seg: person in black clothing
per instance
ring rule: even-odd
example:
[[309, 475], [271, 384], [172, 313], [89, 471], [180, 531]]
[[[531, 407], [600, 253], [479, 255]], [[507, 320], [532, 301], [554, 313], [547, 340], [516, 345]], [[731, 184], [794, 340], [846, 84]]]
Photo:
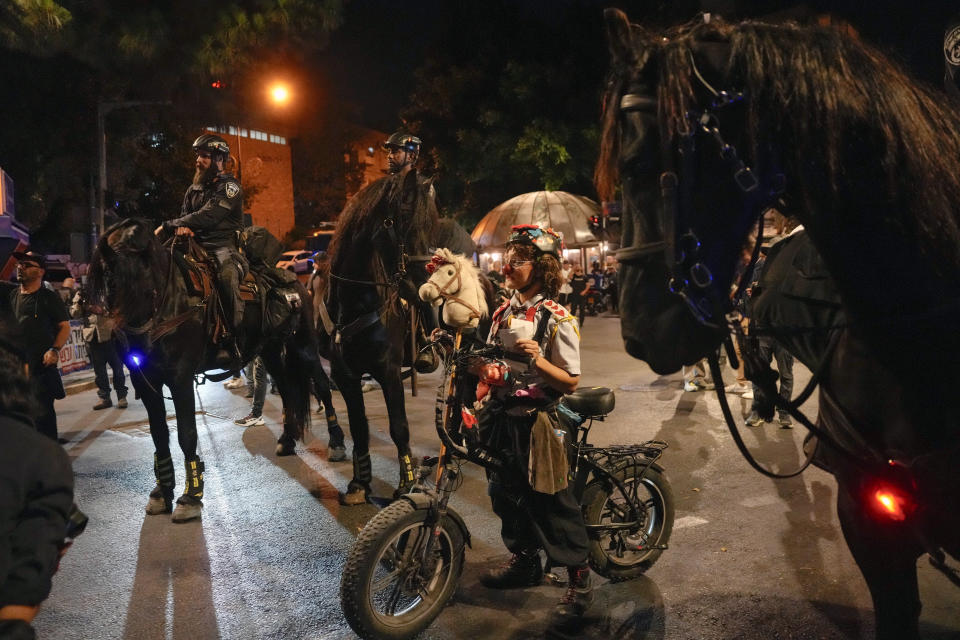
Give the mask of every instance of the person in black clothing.
[[59, 295], [43, 286], [42, 282], [45, 271], [45, 256], [34, 251], [13, 253], [18, 262], [17, 277], [20, 286], [9, 294], [11, 307], [23, 334], [29, 376], [34, 388], [34, 393], [40, 405], [36, 420], [37, 430], [54, 440], [58, 439], [56, 415], [53, 401], [66, 397], [57, 365], [60, 350], [69, 338], [70, 330], [68, 312]]
[[38, 433], [29, 417], [36, 412], [36, 400], [31, 394], [31, 383], [24, 374], [26, 351], [21, 348], [28, 342], [6, 318], [0, 322], [0, 638], [32, 639], [35, 635], [30, 625], [42, 601], [49, 595], [51, 584], [65, 541], [73, 496], [73, 476], [69, 459], [63, 449]]
[[219, 268], [218, 288], [226, 322], [230, 324], [230, 330], [224, 337], [223, 348], [217, 357], [221, 364], [229, 364], [238, 369], [240, 357], [236, 345], [235, 335], [242, 323], [244, 306], [238, 289], [246, 271], [246, 263], [238, 252], [239, 234], [243, 226], [243, 195], [241, 185], [231, 173], [225, 172], [224, 166], [229, 160], [230, 149], [225, 140], [213, 134], [203, 134], [194, 141], [193, 148], [196, 154], [196, 170], [193, 183], [185, 192], [181, 217], [166, 221], [156, 229], [156, 233], [173, 232], [177, 235], [192, 235], [203, 248], [215, 258]]
[[[432, 348], [425, 349], [429, 344], [427, 338], [439, 325], [436, 308], [420, 299], [416, 293], [421, 283], [415, 282], [409, 275], [402, 279], [399, 286], [399, 295], [418, 310], [420, 328], [417, 333], [418, 352], [414, 361], [414, 368], [421, 373], [430, 373], [439, 366], [439, 358]], [[396, 131], [382, 145], [382, 149], [387, 152], [389, 174], [394, 175], [416, 170], [415, 166], [421, 150], [422, 142], [420, 138], [404, 131]], [[429, 197], [435, 200], [435, 190], [431, 183], [429, 190]]]
[[101, 410], [113, 406], [111, 399], [110, 378], [107, 372], [108, 363], [114, 373], [112, 378], [118, 401], [117, 406], [122, 409], [128, 407], [126, 380], [121, 359], [113, 336], [114, 320], [106, 314], [100, 306], [89, 303], [85, 292], [82, 288], [76, 294], [69, 309], [71, 317], [84, 319], [82, 334], [90, 361], [95, 373], [95, 382], [98, 388], [99, 402], [93, 406], [93, 410]]
[[568, 299], [569, 303], [570, 313], [578, 318], [580, 327], [582, 327], [585, 319], [585, 297], [590, 288], [589, 282], [583, 271], [583, 269], [579, 264], [574, 266], [572, 275], [569, 282], [572, 289]]

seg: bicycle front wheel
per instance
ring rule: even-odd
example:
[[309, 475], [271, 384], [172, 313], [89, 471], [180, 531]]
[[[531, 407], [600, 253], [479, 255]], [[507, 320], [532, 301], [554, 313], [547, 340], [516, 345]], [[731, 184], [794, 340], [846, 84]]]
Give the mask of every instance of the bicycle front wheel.
[[[629, 464], [616, 469], [612, 475], [622, 483], [625, 491], [621, 491], [609, 478], [598, 477], [585, 488], [581, 503], [586, 525], [599, 525], [604, 528], [589, 529], [589, 561], [592, 568], [599, 574], [613, 581], [632, 579], [642, 574], [655, 563], [668, 543], [674, 521], [674, 501], [670, 485], [659, 466], [651, 466], [644, 472], [644, 466]], [[625, 523], [634, 523], [624, 529], [617, 526]], [[630, 507], [631, 501], [637, 508], [635, 514]]]
[[388, 506], [371, 519], [360, 533], [349, 554], [344, 568], [340, 589], [341, 605], [348, 623], [360, 637], [369, 640], [401, 640], [414, 637], [428, 626], [437, 616], [455, 591], [464, 564], [464, 537], [458, 525], [446, 516], [442, 522], [440, 534], [429, 557], [423, 558], [423, 549], [433, 530], [425, 521], [429, 511], [416, 509], [408, 500], [400, 499]]

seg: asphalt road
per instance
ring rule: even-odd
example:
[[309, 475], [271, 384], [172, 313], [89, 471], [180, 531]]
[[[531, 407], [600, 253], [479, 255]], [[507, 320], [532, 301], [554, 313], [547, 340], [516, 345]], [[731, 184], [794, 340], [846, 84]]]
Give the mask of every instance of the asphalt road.
[[[77, 479], [76, 501], [90, 517], [89, 527], [63, 560], [52, 594], [34, 623], [41, 639], [160, 639], [353, 638], [339, 607], [338, 589], [343, 560], [356, 534], [378, 507], [342, 507], [336, 499], [351, 477], [351, 463], [327, 463], [325, 422], [315, 419], [313, 439], [293, 457], [277, 459], [272, 452], [280, 429], [279, 398], [268, 395], [265, 426], [244, 429], [231, 423], [250, 409], [242, 394], [212, 383], [197, 387], [203, 410], [197, 417], [207, 482], [203, 520], [175, 526], [166, 516], [145, 516], [143, 508], [153, 483], [151, 441], [143, 406], [92, 412], [96, 392], [87, 390], [57, 403], [61, 433], [66, 436]], [[617, 410], [592, 433], [596, 444], [662, 439], [671, 444], [662, 460], [676, 498], [676, 520], [670, 547], [643, 578], [620, 584], [599, 583], [589, 621], [579, 637], [628, 639], [873, 638], [873, 621], [868, 592], [841, 537], [834, 508], [836, 486], [831, 476], [813, 468], [794, 480], [770, 481], [750, 469], [737, 452], [712, 393], [683, 393], [679, 374], [661, 378], [623, 352], [616, 318], [589, 318], [583, 331], [583, 384], [609, 386], [617, 391]], [[492, 592], [478, 584], [478, 573], [507, 557], [488, 503], [481, 470], [468, 467], [465, 484], [452, 501], [470, 527], [473, 540], [463, 578], [453, 602], [422, 637], [434, 639], [473, 638], [512, 639], [544, 637], [548, 614], [562, 590], [550, 585], [510, 592]], [[926, 639], [960, 638], [960, 592], [922, 560], [918, 563], [924, 607], [921, 630]], [[374, 492], [387, 497], [397, 481], [396, 451], [389, 438], [383, 400], [377, 392], [365, 395], [372, 427]], [[782, 471], [799, 463], [802, 432], [768, 424], [744, 435], [760, 459]], [[406, 398], [415, 455], [436, 453], [432, 403], [438, 375], [422, 377], [420, 395]], [[182, 454], [174, 447], [180, 491], [183, 481]], [[806, 371], [797, 370], [797, 389], [810, 377]], [[346, 427], [346, 412], [337, 393], [334, 399]], [[734, 408], [746, 413], [749, 401], [736, 399]]]

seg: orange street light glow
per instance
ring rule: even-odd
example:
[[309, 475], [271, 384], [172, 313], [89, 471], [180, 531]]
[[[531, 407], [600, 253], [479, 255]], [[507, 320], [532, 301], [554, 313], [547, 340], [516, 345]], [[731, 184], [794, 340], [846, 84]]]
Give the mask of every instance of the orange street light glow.
[[273, 86], [270, 90], [271, 97], [275, 103], [282, 104], [288, 101], [290, 97], [289, 90], [285, 86], [277, 84]]

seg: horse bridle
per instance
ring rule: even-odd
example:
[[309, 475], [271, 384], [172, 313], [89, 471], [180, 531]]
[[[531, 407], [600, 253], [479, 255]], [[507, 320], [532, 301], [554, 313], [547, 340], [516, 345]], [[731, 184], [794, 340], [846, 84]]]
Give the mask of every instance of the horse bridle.
[[[750, 262], [744, 270], [741, 285], [745, 283], [759, 255], [759, 247], [762, 242], [762, 215], [783, 192], [786, 181], [782, 173], [773, 174], [768, 189], [762, 189], [760, 180], [753, 171], [740, 157], [735, 146], [727, 142], [721, 134], [719, 114], [743, 101], [743, 93], [736, 91], [717, 91], [703, 78], [691, 59], [695, 76], [714, 97], [709, 107], [687, 114], [687, 131], [681, 133], [677, 150], [671, 147], [668, 137], [661, 132], [661, 156], [664, 169], [659, 178], [663, 240], [648, 242], [618, 250], [615, 255], [622, 263], [641, 262], [651, 254], [663, 252], [666, 265], [671, 265], [672, 276], [668, 286], [671, 292], [681, 296], [698, 323], [719, 330], [728, 322], [720, 320], [728, 315], [732, 308], [727, 292], [718, 290], [712, 272], [703, 260], [701, 242], [691, 228], [694, 184], [693, 179], [700, 139], [705, 138], [715, 143], [720, 158], [726, 166], [743, 200], [743, 209], [751, 220], [759, 220], [758, 235]], [[620, 113], [657, 111], [658, 105], [657, 97], [627, 93], [620, 98]], [[679, 176], [675, 166], [677, 152], [682, 158]]]
[[410, 262], [428, 262], [432, 256], [409, 255], [406, 251], [406, 241], [412, 228], [411, 215], [413, 206], [402, 199], [402, 190], [397, 197], [397, 187], [393, 186], [390, 192], [386, 197], [387, 201], [397, 200], [401, 214], [405, 214], [408, 222], [407, 228], [398, 233], [399, 226], [393, 217], [384, 217], [380, 224], [381, 228], [387, 235], [391, 244], [397, 247], [398, 254], [395, 272], [385, 281], [371, 279], [367, 280], [354, 279], [343, 276], [330, 271], [329, 275], [333, 279], [349, 283], [398, 289], [401, 281], [407, 276], [407, 267]]

